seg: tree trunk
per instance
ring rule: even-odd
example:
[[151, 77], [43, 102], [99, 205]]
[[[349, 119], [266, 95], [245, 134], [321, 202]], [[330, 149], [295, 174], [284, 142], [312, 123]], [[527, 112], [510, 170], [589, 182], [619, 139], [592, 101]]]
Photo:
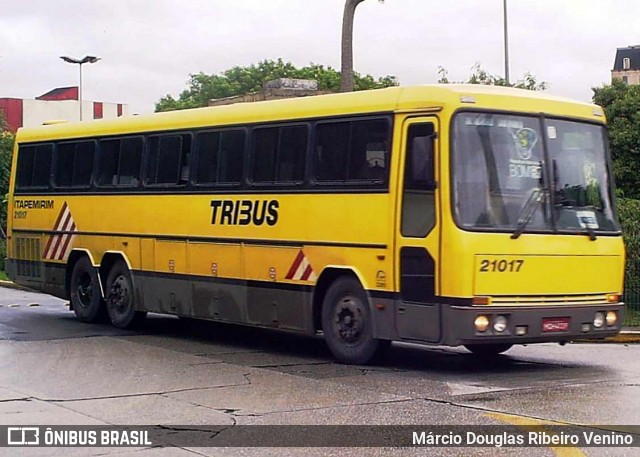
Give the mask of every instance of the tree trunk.
[[346, 0], [344, 11], [342, 33], [342, 44], [341, 81], [340, 92], [349, 92], [353, 91], [354, 82], [353, 81], [353, 30], [355, 10], [358, 4], [365, 0]]

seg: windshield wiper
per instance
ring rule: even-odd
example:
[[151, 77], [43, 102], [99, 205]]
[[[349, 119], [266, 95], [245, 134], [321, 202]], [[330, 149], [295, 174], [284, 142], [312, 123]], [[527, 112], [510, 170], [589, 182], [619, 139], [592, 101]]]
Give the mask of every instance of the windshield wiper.
[[586, 224], [585, 228], [590, 240], [591, 241], [595, 241], [597, 238], [595, 232], [591, 226], [587, 225]]
[[526, 201], [519, 214], [515, 230], [511, 236], [511, 239], [518, 239], [526, 227], [533, 217], [533, 216], [538, 205], [544, 202], [546, 192], [540, 188], [534, 188]]

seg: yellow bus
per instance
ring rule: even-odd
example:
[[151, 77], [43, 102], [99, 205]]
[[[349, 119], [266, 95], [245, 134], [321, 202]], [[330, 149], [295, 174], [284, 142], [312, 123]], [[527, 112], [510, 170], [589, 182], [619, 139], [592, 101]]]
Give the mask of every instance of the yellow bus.
[[603, 338], [618, 333], [623, 317], [624, 247], [614, 205], [614, 186], [603, 111], [597, 106], [517, 89], [458, 85], [389, 88], [389, 89], [198, 109], [98, 121], [23, 129], [17, 133], [9, 195], [8, 274], [15, 282], [68, 300], [79, 321], [93, 322], [107, 315], [116, 327], [132, 327], [149, 312], [278, 329], [312, 335], [322, 334], [335, 357], [345, 363], [367, 363], [394, 340], [466, 347], [477, 354], [501, 354], [515, 344], [568, 341], [578, 338]]

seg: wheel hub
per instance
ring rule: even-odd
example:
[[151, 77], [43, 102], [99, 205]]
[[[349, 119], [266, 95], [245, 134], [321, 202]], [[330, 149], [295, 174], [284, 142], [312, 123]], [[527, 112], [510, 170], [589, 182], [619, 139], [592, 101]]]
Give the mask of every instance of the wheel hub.
[[110, 289], [109, 294], [109, 305], [117, 311], [121, 312], [127, 309], [129, 303], [130, 293], [128, 285], [128, 281], [122, 276], [118, 276], [113, 282]]
[[91, 279], [89, 275], [85, 274], [81, 278], [77, 287], [77, 293], [79, 301], [81, 306], [86, 307], [90, 305], [92, 299], [93, 293], [92, 284]]
[[362, 303], [358, 300], [352, 297], [345, 297], [336, 308], [334, 316], [334, 328], [338, 336], [347, 343], [357, 343], [362, 333], [364, 320], [363, 315]]

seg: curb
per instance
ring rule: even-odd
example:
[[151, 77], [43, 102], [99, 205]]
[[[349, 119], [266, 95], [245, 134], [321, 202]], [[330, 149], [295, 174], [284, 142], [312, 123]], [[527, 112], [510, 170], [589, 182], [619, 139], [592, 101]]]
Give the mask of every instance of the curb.
[[623, 331], [616, 336], [610, 337], [600, 341], [602, 343], [625, 344], [636, 344], [640, 343], [640, 332], [636, 331]]
[[0, 287], [17, 290], [26, 291], [30, 291], [32, 290], [28, 288], [17, 284], [11, 281], [5, 280], [0, 280]]

